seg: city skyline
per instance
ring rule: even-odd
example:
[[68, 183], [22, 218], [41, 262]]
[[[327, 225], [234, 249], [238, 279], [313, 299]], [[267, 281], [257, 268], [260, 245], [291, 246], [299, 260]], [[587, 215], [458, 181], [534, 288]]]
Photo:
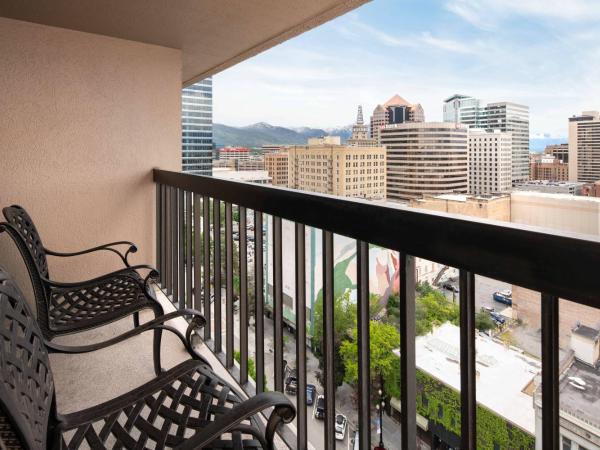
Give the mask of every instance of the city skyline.
[[595, 83], [593, 74], [600, 65], [596, 43], [600, 33], [592, 25], [600, 16], [600, 6], [584, 1], [562, 2], [501, 2], [497, 0], [428, 2], [377, 0], [215, 76], [215, 122], [241, 126], [261, 121], [288, 127], [304, 126], [326, 128], [351, 124], [358, 103], [368, 116], [375, 106], [396, 93], [422, 104], [428, 121], [442, 120], [442, 100], [456, 93], [470, 95], [488, 102], [510, 101], [530, 106], [531, 120], [530, 136], [567, 137], [568, 117], [597, 107], [600, 102], [600, 88]]

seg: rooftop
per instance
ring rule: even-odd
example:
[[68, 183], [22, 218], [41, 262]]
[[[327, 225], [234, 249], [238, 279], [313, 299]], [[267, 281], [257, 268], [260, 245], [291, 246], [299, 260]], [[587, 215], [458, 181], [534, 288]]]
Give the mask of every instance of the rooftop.
[[[486, 336], [477, 335], [476, 340], [477, 399], [479, 403], [508, 421], [530, 433], [535, 435], [535, 414], [532, 397], [526, 390], [541, 370], [541, 363]], [[460, 375], [459, 356], [460, 328], [447, 322], [426, 336], [416, 337], [416, 351], [417, 367], [456, 390], [460, 390]]]
[[583, 337], [593, 340], [600, 338], [600, 330], [588, 326], [582, 325], [578, 326], [572, 330], [572, 333], [576, 334]]
[[[560, 382], [560, 409], [594, 427], [600, 430], [600, 417], [597, 412], [600, 411], [600, 368], [595, 368], [576, 360], [566, 372]], [[578, 386], [570, 380], [574, 377], [581, 379], [585, 384], [583, 388]]]

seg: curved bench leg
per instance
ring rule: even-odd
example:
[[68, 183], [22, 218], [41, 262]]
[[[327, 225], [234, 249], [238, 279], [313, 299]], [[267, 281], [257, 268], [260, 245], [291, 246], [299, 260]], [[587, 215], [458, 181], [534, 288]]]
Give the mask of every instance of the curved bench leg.
[[[163, 371], [161, 364], [161, 347], [162, 333], [162, 329], [158, 328], [154, 330], [153, 341], [153, 351], [154, 369], [157, 376], [161, 374]], [[157, 306], [154, 310], [155, 318], [161, 317], [164, 313], [161, 306]]]

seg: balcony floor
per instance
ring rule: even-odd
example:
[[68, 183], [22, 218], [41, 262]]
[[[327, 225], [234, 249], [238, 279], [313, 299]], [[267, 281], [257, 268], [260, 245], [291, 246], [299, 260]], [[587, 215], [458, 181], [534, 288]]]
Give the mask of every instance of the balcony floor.
[[[152, 351], [152, 332], [148, 332], [102, 350], [80, 355], [67, 355], [53, 354], [50, 358], [56, 386], [57, 407], [60, 414], [77, 411], [116, 397], [154, 378]], [[101, 328], [74, 335], [57, 338], [55, 342], [65, 344], [77, 345], [103, 341], [133, 328], [132, 316], [119, 321]], [[190, 357], [178, 339], [172, 333], [164, 331], [162, 342], [162, 365], [167, 369]], [[210, 362], [215, 372], [230, 382], [235, 383], [233, 379], [207, 347], [201, 344], [199, 349], [201, 354]], [[158, 296], [166, 311], [174, 310], [173, 304], [158, 290]], [[153, 319], [153, 313], [149, 310], [141, 313], [140, 318], [141, 323]], [[186, 326], [184, 319], [178, 319], [169, 323], [184, 331]]]

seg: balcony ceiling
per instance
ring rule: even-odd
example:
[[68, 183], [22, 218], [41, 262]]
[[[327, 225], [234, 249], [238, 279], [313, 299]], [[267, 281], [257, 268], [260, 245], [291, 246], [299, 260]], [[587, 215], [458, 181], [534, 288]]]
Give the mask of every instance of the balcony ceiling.
[[41, 2], [36, 0], [11, 0], [0, 2], [0, 16], [26, 21], [180, 49], [183, 57], [182, 84], [187, 85], [214, 74], [355, 8], [369, 0], [179, 0], [172, 2], [164, 0], [57, 0]]

